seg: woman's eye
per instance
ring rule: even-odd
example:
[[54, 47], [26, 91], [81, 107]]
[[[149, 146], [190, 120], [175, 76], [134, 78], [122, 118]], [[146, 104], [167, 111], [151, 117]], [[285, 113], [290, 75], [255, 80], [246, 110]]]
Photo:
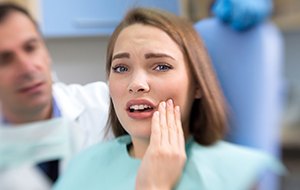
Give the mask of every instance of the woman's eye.
[[162, 72], [167, 71], [173, 68], [172, 66], [165, 64], [160, 64], [162, 65], [157, 65], [154, 69], [154, 70], [159, 71], [164, 71]]
[[115, 73], [122, 73], [128, 71], [128, 68], [124, 66], [114, 66], [116, 67], [112, 67], [112, 68]]

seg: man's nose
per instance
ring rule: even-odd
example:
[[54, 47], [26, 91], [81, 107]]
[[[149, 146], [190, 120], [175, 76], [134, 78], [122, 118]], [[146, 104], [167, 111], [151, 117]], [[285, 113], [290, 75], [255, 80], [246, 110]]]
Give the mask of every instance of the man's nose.
[[33, 59], [28, 55], [25, 54], [27, 53], [21, 53], [16, 56], [16, 64], [15, 62], [16, 68], [16, 75], [18, 76], [18, 80], [22, 81], [27, 80], [32, 80], [36, 73], [37, 69], [36, 65]]
[[31, 57], [25, 53], [18, 53], [16, 57], [16, 63], [17, 61], [18, 68], [20, 72], [25, 72], [32, 71], [35, 67], [34, 63]]

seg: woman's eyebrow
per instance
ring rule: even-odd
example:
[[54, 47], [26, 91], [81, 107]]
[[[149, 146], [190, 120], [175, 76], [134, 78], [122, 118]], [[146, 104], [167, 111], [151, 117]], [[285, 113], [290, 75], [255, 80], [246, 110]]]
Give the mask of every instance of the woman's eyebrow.
[[113, 54], [112, 60], [124, 58], [130, 58], [130, 54], [128, 53], [119, 53], [114, 55]]
[[167, 54], [161, 53], [147, 53], [146, 55], [145, 53], [145, 57], [146, 59], [153, 58], [170, 58], [174, 60], [175, 60], [173, 57]]

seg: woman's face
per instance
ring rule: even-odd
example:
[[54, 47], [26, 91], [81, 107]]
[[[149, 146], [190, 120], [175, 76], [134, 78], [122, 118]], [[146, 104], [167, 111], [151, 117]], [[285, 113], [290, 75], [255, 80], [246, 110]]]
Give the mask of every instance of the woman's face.
[[124, 29], [119, 35], [116, 41], [112, 59], [111, 70], [109, 77], [109, 88], [113, 104], [118, 118], [125, 130], [134, 138], [145, 139], [149, 139], [151, 126], [151, 118], [154, 111], [157, 110], [160, 102], [172, 99], [175, 105], [180, 105], [183, 127], [187, 129], [189, 122], [189, 116], [192, 104], [195, 97], [195, 86], [187, 64], [181, 51], [177, 44], [163, 31], [155, 27], [141, 24], [134, 24]]

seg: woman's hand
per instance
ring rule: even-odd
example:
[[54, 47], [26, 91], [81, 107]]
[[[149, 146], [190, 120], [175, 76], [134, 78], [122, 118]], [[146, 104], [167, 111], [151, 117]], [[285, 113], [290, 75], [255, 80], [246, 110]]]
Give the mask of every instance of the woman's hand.
[[166, 102], [161, 102], [158, 110], [153, 114], [152, 121], [151, 131], [150, 144], [144, 156], [140, 167], [138, 172], [136, 184], [136, 189], [152, 189], [160, 189], [158, 190], [172, 189], [180, 178], [186, 160], [185, 145], [184, 136], [182, 128], [179, 106], [174, 106], [173, 102], [171, 99]]

